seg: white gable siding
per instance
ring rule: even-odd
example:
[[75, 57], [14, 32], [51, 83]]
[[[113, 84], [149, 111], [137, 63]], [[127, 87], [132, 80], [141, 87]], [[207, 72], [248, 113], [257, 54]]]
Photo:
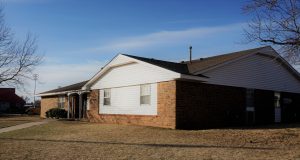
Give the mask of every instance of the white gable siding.
[[[100, 89], [99, 114], [120, 114], [143, 115], [157, 115], [157, 83], [159, 82], [173, 80], [180, 77], [180, 74], [143, 62], [121, 55], [119, 55], [103, 69], [98, 79], [91, 87], [91, 89]], [[140, 105], [140, 85], [144, 84], [150, 84], [151, 88], [150, 105]], [[111, 103], [109, 106], [103, 105], [103, 101], [104, 89], [110, 89], [111, 97]]]
[[149, 83], [154, 83], [162, 81], [168, 81], [180, 76], [180, 75], [163, 69], [159, 69], [141, 64], [137, 63], [132, 63], [134, 64], [129, 64], [113, 68], [103, 75], [91, 88], [93, 89], [97, 89], [110, 88], [127, 86], [144, 84]]
[[100, 109], [99, 113], [102, 114], [122, 114], [143, 115], [157, 115], [157, 84], [153, 83], [155, 84], [151, 84], [151, 100], [150, 105], [140, 105], [140, 85], [125, 87], [115, 88], [111, 88], [111, 104], [112, 105], [108, 106], [103, 105], [103, 99], [104, 91], [100, 89], [100, 99], [99, 103]]
[[115, 57], [109, 64], [109, 66], [119, 65], [122, 64], [130, 62], [133, 62], [133, 60], [131, 60], [127, 57], [123, 55], [119, 55]]
[[280, 65], [280, 63], [269, 57], [263, 56], [257, 54], [246, 58], [223, 66], [219, 68], [216, 68], [203, 73], [204, 75], [209, 77], [207, 83], [224, 85], [241, 87], [248, 88], [260, 89], [269, 90], [279, 91], [300, 93], [300, 83], [287, 69]]

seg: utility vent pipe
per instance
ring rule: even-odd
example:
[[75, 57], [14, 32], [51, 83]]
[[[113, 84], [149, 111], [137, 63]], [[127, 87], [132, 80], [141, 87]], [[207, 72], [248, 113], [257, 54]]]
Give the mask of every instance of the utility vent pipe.
[[192, 46], [190, 46], [189, 49], [190, 61], [191, 64], [192, 62]]

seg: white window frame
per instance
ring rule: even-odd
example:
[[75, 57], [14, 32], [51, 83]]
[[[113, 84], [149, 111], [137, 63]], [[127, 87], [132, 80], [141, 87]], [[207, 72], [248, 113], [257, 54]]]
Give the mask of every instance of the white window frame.
[[60, 95], [58, 98], [58, 108], [64, 109], [65, 105], [65, 96], [64, 95]]
[[274, 107], [276, 108], [280, 108], [281, 106], [280, 101], [281, 97], [281, 93], [279, 92], [274, 92]]
[[[151, 85], [149, 84], [142, 84], [144, 85], [140, 85], [140, 105], [151, 105]], [[145, 96], [149, 96], [149, 103], [141, 103], [143, 102], [142, 99], [143, 97], [147, 97]], [[148, 90], [148, 93], [143, 93], [143, 87], [150, 87], [146, 90]]]
[[[103, 105], [106, 106], [111, 106], [111, 89], [104, 89], [103, 92]], [[109, 98], [109, 104], [107, 104], [105, 103], [107, 98], [108, 100]], [[110, 94], [107, 95], [104, 93], [108, 92]]]

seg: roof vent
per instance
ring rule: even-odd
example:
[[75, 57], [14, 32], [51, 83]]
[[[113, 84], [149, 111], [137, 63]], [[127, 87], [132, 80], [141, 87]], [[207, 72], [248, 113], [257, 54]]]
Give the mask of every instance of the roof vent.
[[189, 49], [190, 61], [191, 64], [192, 62], [192, 46], [190, 46]]

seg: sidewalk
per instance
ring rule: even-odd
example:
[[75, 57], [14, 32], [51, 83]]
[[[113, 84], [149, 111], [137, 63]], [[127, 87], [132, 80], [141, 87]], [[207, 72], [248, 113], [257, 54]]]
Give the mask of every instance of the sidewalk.
[[8, 132], [21, 129], [30, 127], [34, 126], [48, 123], [48, 122], [52, 120], [42, 120], [44, 121], [36, 122], [31, 122], [18, 125], [14, 126], [6, 127], [7, 128], [2, 128], [0, 129], [0, 133]]

